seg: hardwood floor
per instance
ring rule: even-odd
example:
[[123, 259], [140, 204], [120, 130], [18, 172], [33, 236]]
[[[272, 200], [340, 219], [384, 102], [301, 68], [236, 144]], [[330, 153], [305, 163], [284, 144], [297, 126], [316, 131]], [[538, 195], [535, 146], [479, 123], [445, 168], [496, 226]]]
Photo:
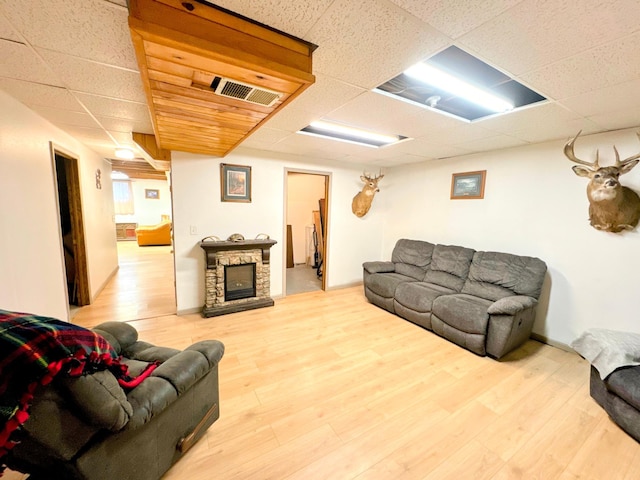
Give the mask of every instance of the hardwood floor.
[[[629, 480], [640, 478], [640, 445], [619, 429], [588, 394], [588, 363], [576, 355], [532, 340], [500, 362], [477, 356], [365, 301], [361, 286], [334, 291], [305, 293], [277, 300], [274, 307], [204, 319], [198, 314], [182, 316], [167, 315], [130, 321], [144, 340], [181, 349], [196, 341], [213, 338], [223, 341], [227, 350], [220, 364], [221, 416], [200, 441], [163, 478], [167, 480], [253, 479], [422, 480], [450, 479]], [[84, 325], [95, 325], [96, 319], [86, 316], [80, 319]]]
[[176, 304], [174, 282], [174, 260], [171, 246], [147, 246], [139, 247], [135, 241], [119, 241], [118, 246], [118, 270], [92, 304], [81, 308], [73, 316], [72, 322], [90, 327], [112, 319], [127, 321], [176, 313]]

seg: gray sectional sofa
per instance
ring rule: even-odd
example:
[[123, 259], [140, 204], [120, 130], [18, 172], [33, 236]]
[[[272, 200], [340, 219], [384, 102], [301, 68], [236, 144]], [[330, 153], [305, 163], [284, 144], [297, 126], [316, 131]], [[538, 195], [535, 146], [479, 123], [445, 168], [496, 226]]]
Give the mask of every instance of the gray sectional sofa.
[[363, 263], [364, 293], [370, 302], [441, 336], [479, 355], [488, 355], [497, 359], [519, 346], [529, 338], [535, 317], [535, 312], [547, 268], [545, 263], [538, 258], [495, 252], [485, 252], [459, 246], [434, 244], [421, 240], [399, 239], [393, 251], [391, 261], [373, 261]]

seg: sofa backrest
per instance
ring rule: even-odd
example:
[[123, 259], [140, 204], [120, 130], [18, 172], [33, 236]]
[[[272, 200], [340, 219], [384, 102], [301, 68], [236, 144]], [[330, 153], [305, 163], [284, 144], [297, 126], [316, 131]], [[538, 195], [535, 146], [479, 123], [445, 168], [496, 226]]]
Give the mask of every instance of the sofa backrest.
[[430, 266], [423, 281], [433, 283], [460, 292], [468, 275], [470, 267], [475, 251], [473, 249], [457, 246], [443, 245], [437, 244], [434, 249]]
[[547, 268], [546, 264], [538, 258], [495, 252], [484, 252], [478, 251], [474, 255], [470, 268], [468, 277], [461, 292], [494, 301], [507, 296], [518, 295], [525, 295], [538, 299], [540, 295], [543, 281]]
[[395, 272], [411, 277], [422, 282], [432, 260], [432, 255], [435, 245], [425, 241], [404, 239], [399, 239], [394, 248], [391, 261], [395, 264]]

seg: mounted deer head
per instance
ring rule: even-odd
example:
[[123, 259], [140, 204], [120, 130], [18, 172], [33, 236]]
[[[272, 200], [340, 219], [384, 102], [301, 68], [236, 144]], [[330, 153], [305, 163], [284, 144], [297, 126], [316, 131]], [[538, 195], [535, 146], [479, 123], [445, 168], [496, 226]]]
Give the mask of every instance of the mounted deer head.
[[371, 206], [371, 204], [375, 195], [379, 190], [378, 183], [385, 175], [380, 174], [372, 178], [365, 172], [360, 178], [365, 184], [362, 190], [354, 196], [352, 203], [352, 212], [358, 217], [362, 217], [367, 214]]
[[[581, 132], [580, 132], [564, 146], [564, 154], [573, 162], [578, 164], [572, 168], [577, 175], [589, 178], [587, 193], [590, 205], [589, 210], [590, 223], [595, 229], [616, 233], [626, 230], [631, 230], [636, 227], [640, 219], [640, 198], [636, 192], [620, 184], [619, 176], [627, 173], [637, 165], [640, 160], [640, 154], [633, 155], [621, 161], [619, 154], [615, 146], [613, 147], [616, 159], [614, 166], [601, 167], [598, 163], [600, 157], [597, 150], [595, 162], [589, 162], [578, 159], [574, 153], [574, 144]], [[640, 132], [638, 136], [640, 140]]]

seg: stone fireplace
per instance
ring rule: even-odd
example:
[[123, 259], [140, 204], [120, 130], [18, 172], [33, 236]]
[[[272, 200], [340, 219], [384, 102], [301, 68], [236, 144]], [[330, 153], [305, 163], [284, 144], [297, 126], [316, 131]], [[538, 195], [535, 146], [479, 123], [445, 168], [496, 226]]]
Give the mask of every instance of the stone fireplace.
[[202, 310], [203, 316], [208, 317], [275, 305], [270, 296], [270, 248], [278, 242], [268, 239], [257, 239], [255, 240], [223, 241], [202, 241], [200, 245], [205, 252], [206, 267], [205, 274], [205, 304]]

